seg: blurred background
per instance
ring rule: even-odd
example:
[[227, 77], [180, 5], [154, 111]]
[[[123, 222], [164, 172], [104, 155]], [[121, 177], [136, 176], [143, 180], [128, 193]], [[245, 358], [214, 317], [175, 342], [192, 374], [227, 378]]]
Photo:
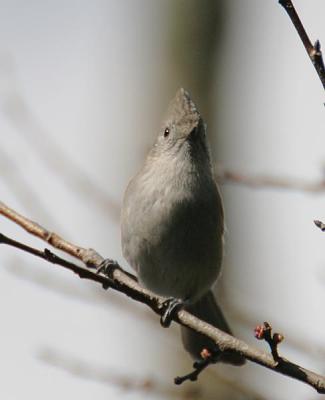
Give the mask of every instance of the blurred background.
[[[227, 229], [224, 271], [215, 291], [236, 335], [253, 345], [267, 350], [267, 345], [253, 338], [254, 326], [266, 320], [287, 337], [280, 349], [281, 353], [306, 368], [325, 374], [324, 306], [325, 296], [325, 235], [313, 225], [313, 219], [325, 219], [324, 163], [325, 159], [325, 133], [324, 95], [321, 84], [289, 19], [277, 1], [240, 0], [142, 0], [44, 1], [0, 0], [0, 199], [18, 211], [81, 246], [96, 248], [102, 255], [116, 259], [127, 269], [120, 250], [119, 211], [124, 189], [141, 164], [156, 135], [168, 103], [181, 85], [188, 90], [205, 118], [217, 172], [232, 171], [239, 179], [226, 179], [221, 188], [225, 204]], [[113, 291], [103, 291], [99, 285], [79, 279], [69, 272], [2, 245], [0, 254], [1, 330], [0, 350], [1, 398], [10, 399], [32, 398], [125, 399], [142, 399], [144, 395], [154, 399], [320, 399], [310, 387], [251, 363], [242, 368], [219, 365], [209, 368], [196, 383], [173, 386], [173, 377], [190, 372], [192, 362], [181, 346], [177, 326], [161, 330], [157, 316], [142, 306]], [[295, 0], [296, 8], [311, 38], [325, 44], [324, 0]], [[45, 245], [2, 217], [0, 232], [40, 248]], [[293, 187], [264, 186], [266, 176]], [[248, 185], [246, 181], [256, 177], [257, 185]]]

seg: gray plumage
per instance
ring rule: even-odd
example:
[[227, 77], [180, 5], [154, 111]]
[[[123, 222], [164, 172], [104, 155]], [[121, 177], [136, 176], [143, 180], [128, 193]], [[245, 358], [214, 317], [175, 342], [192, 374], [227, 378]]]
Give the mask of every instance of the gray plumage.
[[[181, 299], [186, 304], [186, 308], [201, 318], [228, 332], [229, 328], [210, 291], [220, 272], [222, 262], [224, 222], [222, 201], [216, 184], [214, 180], [206, 136], [206, 127], [201, 116], [189, 95], [184, 89], [180, 89], [170, 104], [156, 141], [139, 173], [131, 180], [126, 190], [123, 203], [121, 219], [122, 251], [129, 264], [137, 271], [140, 281], [143, 285], [159, 295]], [[201, 336], [188, 329], [182, 329], [183, 344], [195, 359], [200, 357], [200, 348], [205, 346], [215, 346], [211, 341], [203, 340]], [[204, 315], [205, 307], [209, 315]]]

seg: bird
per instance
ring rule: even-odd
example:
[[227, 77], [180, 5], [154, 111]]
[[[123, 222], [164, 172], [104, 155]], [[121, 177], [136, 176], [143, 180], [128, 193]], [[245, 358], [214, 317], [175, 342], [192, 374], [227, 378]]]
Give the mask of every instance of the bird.
[[[213, 294], [212, 290], [220, 274], [223, 258], [224, 236], [224, 212], [221, 196], [214, 177], [209, 147], [206, 134], [206, 124], [187, 90], [180, 88], [169, 105], [154, 144], [148, 154], [142, 167], [129, 183], [124, 194], [121, 215], [121, 240], [123, 256], [135, 271], [141, 284], [158, 295], [166, 296], [166, 310], [161, 319], [162, 326], [169, 326], [175, 312], [182, 308], [231, 335], [231, 330]], [[206, 349], [218, 355], [220, 361], [241, 366], [245, 361], [242, 356], [233, 352], [222, 352], [212, 340], [186, 327], [181, 327], [181, 336], [185, 349], [196, 360], [202, 359], [202, 350]]]

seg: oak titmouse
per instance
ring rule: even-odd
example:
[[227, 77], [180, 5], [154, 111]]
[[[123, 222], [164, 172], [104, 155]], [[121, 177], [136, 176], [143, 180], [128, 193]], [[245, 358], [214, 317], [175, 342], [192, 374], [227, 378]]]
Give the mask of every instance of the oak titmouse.
[[[224, 219], [222, 201], [213, 176], [208, 145], [206, 137], [206, 127], [200, 114], [189, 95], [184, 89], [180, 89], [170, 104], [156, 141], [139, 173], [131, 180], [126, 190], [123, 203], [121, 219], [122, 251], [129, 264], [137, 271], [141, 284], [159, 295], [177, 299], [176, 303], [182, 302], [184, 308], [200, 318], [230, 334], [230, 329], [210, 289], [214, 284], [220, 272], [223, 254]], [[205, 348], [218, 352], [214, 342], [187, 328], [182, 327], [182, 337], [185, 348], [195, 359], [200, 359], [201, 351]], [[220, 360], [239, 365], [245, 361], [241, 356], [231, 353], [221, 353]]]

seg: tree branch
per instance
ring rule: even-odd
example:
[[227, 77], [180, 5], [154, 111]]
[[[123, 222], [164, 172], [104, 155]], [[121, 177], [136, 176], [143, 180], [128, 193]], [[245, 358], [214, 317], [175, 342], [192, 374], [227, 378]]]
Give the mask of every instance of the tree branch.
[[[65, 240], [55, 233], [49, 231], [38, 224], [26, 218], [4, 204], [0, 201], [0, 214], [11, 220], [29, 232], [50, 244], [54, 247], [63, 251], [82, 261], [86, 266], [80, 266], [65, 260], [46, 249], [43, 252], [9, 238], [3, 235], [0, 236], [0, 242], [42, 258], [52, 263], [60, 265], [78, 274], [81, 278], [85, 278], [102, 284], [105, 288], [110, 287], [123, 293], [135, 300], [147, 305], [157, 314], [162, 315], [164, 311], [164, 304], [165, 298], [156, 295], [142, 287], [116, 264], [113, 264], [110, 276], [99, 274], [88, 267], [96, 268], [100, 266], [103, 259], [96, 251], [77, 246]], [[281, 357], [281, 362], [277, 361], [270, 355], [243, 342], [225, 333], [192, 315], [184, 310], [180, 310], [175, 317], [176, 322], [206, 336], [214, 341], [221, 351], [230, 351], [243, 355], [246, 359], [270, 369], [306, 383], [321, 393], [325, 393], [325, 377], [308, 370]]]
[[279, 4], [284, 8], [291, 20], [296, 29], [309, 57], [315, 68], [325, 91], [325, 69], [324, 62], [322, 57], [321, 46], [318, 39], [313, 46], [311, 42], [297, 13], [291, 0], [279, 0]]
[[314, 220], [314, 223], [316, 226], [317, 227], [322, 231], [324, 232], [325, 230], [325, 225], [322, 221], [316, 220]]
[[[67, 354], [53, 347], [47, 347], [40, 350], [37, 355], [40, 360], [48, 364], [66, 371], [76, 376], [101, 383], [114, 385], [125, 391], [140, 391], [146, 394], [156, 394], [168, 399], [174, 398], [188, 400], [210, 400], [215, 399], [215, 389], [212, 384], [208, 387], [204, 383], [195, 385], [184, 385], [182, 389], [172, 386], [161, 379], [157, 380], [152, 376], [138, 378], [129, 373], [116, 371], [118, 370], [97, 365], [88, 360], [83, 360]], [[241, 398], [248, 398], [251, 400], [265, 400], [267, 399], [251, 390], [241, 386], [239, 382], [232, 381], [222, 376], [214, 374], [215, 382], [224, 386], [239, 394]]]

